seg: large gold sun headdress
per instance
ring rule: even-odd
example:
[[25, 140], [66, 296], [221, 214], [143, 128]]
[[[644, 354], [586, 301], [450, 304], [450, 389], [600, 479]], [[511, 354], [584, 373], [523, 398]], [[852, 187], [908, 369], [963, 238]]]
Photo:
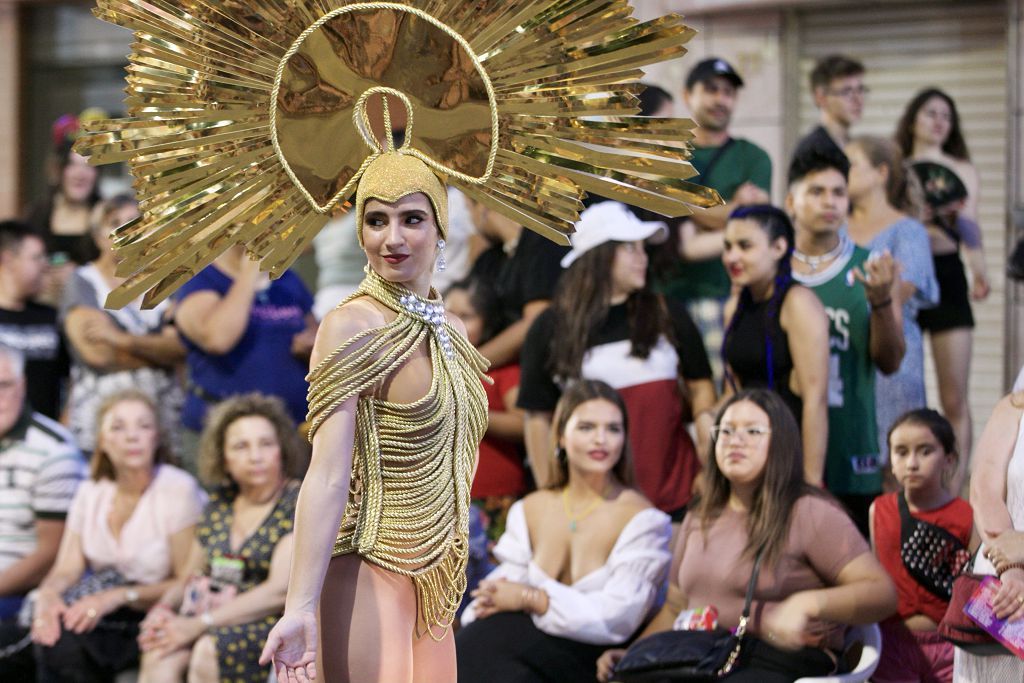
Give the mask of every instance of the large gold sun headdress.
[[[527, 227], [566, 245], [588, 191], [675, 217], [722, 202], [716, 191], [685, 181], [696, 174], [689, 162], [693, 123], [685, 119], [636, 117], [641, 66], [681, 56], [694, 32], [674, 14], [643, 23], [633, 18], [629, 0], [406, 0], [402, 2], [361, 2], [349, 0], [99, 0], [95, 15], [136, 32], [127, 77], [126, 118], [89, 123], [75, 148], [95, 163], [129, 162], [143, 216], [115, 230], [114, 247], [121, 257], [118, 274], [128, 279], [109, 296], [108, 305], [119, 307], [145, 293], [146, 307], [161, 301], [233, 244], [242, 244], [273, 276], [283, 273], [334, 213], [346, 210], [363, 173], [381, 155], [402, 154], [420, 159], [445, 183]], [[393, 129], [405, 135], [401, 146], [392, 142]]]

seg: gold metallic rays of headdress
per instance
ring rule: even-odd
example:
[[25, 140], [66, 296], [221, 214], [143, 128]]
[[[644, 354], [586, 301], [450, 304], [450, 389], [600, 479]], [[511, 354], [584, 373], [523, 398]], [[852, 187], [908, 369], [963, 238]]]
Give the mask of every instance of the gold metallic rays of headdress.
[[485, 205], [554, 240], [567, 243], [586, 191], [641, 206], [671, 217], [689, 214], [688, 205], [711, 206], [721, 202], [716, 192], [684, 180], [696, 174], [688, 162], [692, 121], [635, 116], [641, 66], [680, 56], [693, 33], [675, 14], [642, 23], [633, 18], [628, 0], [406, 0], [402, 2], [354, 2], [350, 0], [99, 0], [96, 16], [136, 31], [127, 78], [127, 118], [92, 123], [75, 148], [97, 164], [128, 161], [144, 216], [116, 230], [114, 241], [126, 282], [111, 295], [107, 305], [121, 306], [145, 292], [145, 306], [162, 300], [231, 245], [240, 243], [274, 275], [282, 274], [334, 212], [345, 209], [366, 166], [393, 146], [370, 110], [404, 120], [404, 152], [424, 161], [439, 177]]

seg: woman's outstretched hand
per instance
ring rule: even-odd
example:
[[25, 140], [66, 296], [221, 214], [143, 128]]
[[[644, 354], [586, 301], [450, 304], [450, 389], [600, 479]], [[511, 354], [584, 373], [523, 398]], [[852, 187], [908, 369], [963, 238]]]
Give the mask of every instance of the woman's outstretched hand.
[[285, 614], [271, 630], [259, 660], [259, 665], [264, 666], [273, 661], [276, 677], [282, 683], [303, 683], [316, 680], [316, 653], [318, 645], [318, 636], [316, 615], [312, 612], [296, 612]]

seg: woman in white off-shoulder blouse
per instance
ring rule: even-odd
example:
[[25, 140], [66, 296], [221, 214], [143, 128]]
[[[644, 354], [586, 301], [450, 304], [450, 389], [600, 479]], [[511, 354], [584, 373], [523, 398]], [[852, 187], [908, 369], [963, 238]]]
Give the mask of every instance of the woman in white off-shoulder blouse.
[[559, 682], [594, 681], [597, 657], [610, 645], [626, 642], [657, 607], [664, 593], [669, 559], [670, 520], [632, 487], [632, 471], [626, 431], [626, 412], [621, 398], [607, 383], [581, 380], [564, 392], [554, 415], [557, 448], [553, 449], [560, 475], [552, 488], [533, 493], [510, 508], [506, 530], [493, 551], [501, 564], [480, 584], [462, 618], [463, 628], [457, 633], [458, 681], [497, 683], [526, 680]]

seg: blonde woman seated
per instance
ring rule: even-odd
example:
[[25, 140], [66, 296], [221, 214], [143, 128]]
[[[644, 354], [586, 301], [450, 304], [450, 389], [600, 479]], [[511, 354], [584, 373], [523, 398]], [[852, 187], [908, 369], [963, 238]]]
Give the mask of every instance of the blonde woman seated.
[[139, 640], [143, 653], [140, 683], [181, 682], [187, 670], [189, 683], [217, 682], [264, 683], [270, 667], [259, 667], [257, 660], [271, 628], [283, 610], [293, 544], [292, 527], [300, 477], [306, 463], [306, 453], [281, 399], [254, 393], [228, 399], [211, 410], [200, 441], [200, 472], [213, 493], [198, 525], [189, 560], [189, 579], [170, 588], [146, 617]]
[[670, 520], [632, 487], [632, 473], [624, 403], [618, 393], [602, 381], [582, 380], [565, 390], [553, 415], [557, 441], [558, 479], [550, 489], [537, 491], [511, 507], [505, 532], [493, 551], [501, 564], [480, 584], [462, 618], [463, 628], [456, 634], [459, 682], [509, 683], [523, 681], [549, 681], [553, 683], [594, 682], [596, 659], [607, 646], [627, 642], [655, 607], [664, 586], [669, 559]]
[[111, 396], [98, 409], [97, 447], [91, 461], [91, 479], [80, 485], [71, 506], [56, 563], [39, 588], [32, 631], [40, 682], [110, 683], [118, 672], [137, 666], [139, 654], [135, 638], [145, 609], [153, 605], [176, 578], [185, 575], [189, 548], [205, 497], [194, 477], [168, 463], [172, 456], [163, 441], [157, 410], [148, 395], [131, 389]]

